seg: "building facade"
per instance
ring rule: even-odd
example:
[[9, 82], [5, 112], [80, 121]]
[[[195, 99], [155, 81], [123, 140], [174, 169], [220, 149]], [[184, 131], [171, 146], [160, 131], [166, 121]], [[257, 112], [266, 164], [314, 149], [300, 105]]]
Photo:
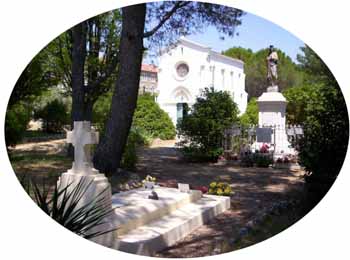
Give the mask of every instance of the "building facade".
[[167, 49], [163, 50], [159, 58], [158, 77], [158, 96], [157, 101], [162, 109], [168, 113], [175, 125], [183, 116], [185, 105], [190, 107], [196, 102], [196, 97], [200, 95], [201, 90], [207, 87], [212, 87], [216, 90], [228, 91], [237, 106], [241, 115], [246, 110], [247, 102], [247, 93], [245, 90], [245, 84], [244, 63], [240, 60], [231, 58], [214, 51], [210, 48], [188, 40], [184, 38], [180, 38], [176, 45]]
[[149, 93], [152, 94], [157, 94], [158, 74], [158, 67], [152, 64], [142, 64], [140, 77], [139, 90], [139, 94]]

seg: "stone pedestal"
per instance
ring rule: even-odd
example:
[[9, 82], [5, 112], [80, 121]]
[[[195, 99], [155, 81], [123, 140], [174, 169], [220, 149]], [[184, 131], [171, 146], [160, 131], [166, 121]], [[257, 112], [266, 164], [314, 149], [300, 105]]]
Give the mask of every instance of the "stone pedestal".
[[[79, 208], [90, 203], [96, 203], [96, 197], [103, 199], [103, 206], [110, 210], [112, 209], [112, 199], [111, 186], [108, 180], [105, 175], [100, 173], [96, 169], [93, 174], [87, 175], [83, 173], [76, 173], [69, 170], [61, 175], [58, 181], [59, 187], [65, 187], [70, 184], [68, 191], [75, 187], [82, 180], [86, 189], [84, 194], [76, 207]], [[115, 238], [114, 232], [110, 232], [103, 235], [90, 239], [90, 240], [95, 242], [104, 246], [111, 247]], [[98, 226], [90, 232], [95, 232], [102, 231], [111, 230], [115, 227], [112, 224], [111, 218], [112, 214], [105, 219], [105, 224]]]
[[265, 142], [269, 145], [271, 150], [274, 150], [274, 157], [275, 159], [284, 155], [289, 154], [294, 154], [294, 150], [291, 146], [287, 138], [286, 129], [286, 114], [285, 116], [287, 102], [285, 97], [279, 92], [277, 86], [273, 86], [268, 88], [268, 92], [264, 92], [257, 100], [259, 111], [259, 120], [257, 132], [257, 139], [254, 145], [258, 150]]
[[[96, 203], [96, 197], [103, 199], [102, 204], [105, 207], [109, 210], [113, 209], [112, 208], [112, 195], [111, 186], [108, 180], [104, 174], [98, 173], [89, 175], [83, 174], [77, 174], [69, 171], [62, 174], [58, 181], [59, 187], [65, 187], [70, 184], [68, 191], [75, 187], [79, 182], [83, 180], [85, 191], [77, 207], [78, 208], [90, 203]], [[101, 245], [109, 247], [113, 244], [114, 238], [114, 233], [110, 232], [103, 235], [90, 239], [90, 240], [95, 242]], [[111, 230], [115, 227], [111, 224], [111, 216], [107, 216], [105, 221], [106, 223], [97, 227], [90, 232], [93, 232]]]
[[[72, 143], [74, 147], [74, 160], [72, 168], [65, 173], [62, 174], [58, 181], [58, 187], [62, 189], [69, 185], [67, 191], [70, 191], [79, 184], [83, 186], [83, 193], [76, 208], [78, 209], [83, 206], [92, 203], [99, 203], [108, 210], [112, 210], [112, 199], [111, 186], [107, 178], [97, 170], [93, 168], [90, 149], [92, 144], [97, 144], [99, 135], [91, 127], [91, 123], [87, 121], [78, 121], [74, 123], [74, 130], [67, 133], [67, 143]], [[91, 240], [104, 246], [111, 247], [115, 240], [114, 232], [110, 232], [91, 239]], [[111, 230], [114, 228], [111, 221], [112, 213], [104, 219], [105, 224], [97, 226], [90, 232], [92, 233]]]

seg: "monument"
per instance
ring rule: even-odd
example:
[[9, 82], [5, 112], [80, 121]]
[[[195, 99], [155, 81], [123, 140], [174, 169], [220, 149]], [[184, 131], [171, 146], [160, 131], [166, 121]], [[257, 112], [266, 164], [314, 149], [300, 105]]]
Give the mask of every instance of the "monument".
[[260, 149], [265, 144], [269, 145], [270, 149], [272, 149], [274, 154], [274, 159], [287, 154], [294, 154], [294, 150], [288, 140], [286, 130], [286, 110], [287, 100], [279, 91], [277, 83], [278, 79], [278, 72], [277, 68], [278, 60], [278, 56], [277, 52], [271, 44], [269, 49], [269, 53], [266, 59], [267, 63], [267, 82], [268, 84], [267, 91], [262, 94], [257, 100], [259, 111], [259, 116], [258, 127], [256, 133], [257, 139], [253, 146], [254, 149]]
[[[71, 169], [61, 175], [58, 181], [58, 187], [65, 187], [70, 184], [69, 189], [73, 188], [76, 185], [83, 180], [84, 184], [86, 184], [86, 191], [80, 200], [77, 208], [81, 207], [89, 203], [93, 203], [95, 198], [98, 196], [103, 197], [103, 206], [112, 209], [111, 187], [109, 182], [105, 175], [93, 168], [91, 157], [91, 145], [98, 144], [99, 134], [91, 128], [91, 122], [87, 121], [75, 121], [73, 130], [68, 132], [67, 133], [67, 143], [71, 143], [74, 147], [74, 161]], [[109, 233], [96, 237], [91, 240], [102, 245], [110, 247], [113, 243], [114, 239], [114, 232]], [[104, 225], [96, 226], [96, 230], [92, 230], [92, 232], [112, 230], [111, 219], [107, 218]]]
[[[61, 175], [58, 181], [59, 187], [67, 187], [72, 188], [83, 179], [89, 184], [86, 191], [82, 196], [77, 208], [96, 202], [95, 197], [100, 195], [104, 196], [103, 206], [113, 209], [102, 225], [97, 226], [92, 232], [98, 232], [113, 231], [96, 237], [91, 240], [101, 245], [126, 252], [142, 255], [150, 255], [172, 245], [214, 217], [230, 208], [230, 197], [210, 195], [204, 195], [198, 190], [190, 190], [189, 184], [182, 184], [179, 189], [162, 187], [153, 184], [151, 188], [147, 186], [118, 193], [112, 195], [110, 185], [106, 177], [93, 167], [91, 159], [91, 145], [98, 143], [98, 133], [91, 129], [91, 123], [86, 121], [74, 122], [74, 129], [67, 133], [67, 142], [74, 145], [74, 161], [71, 169]], [[153, 181], [154, 177], [149, 179]]]

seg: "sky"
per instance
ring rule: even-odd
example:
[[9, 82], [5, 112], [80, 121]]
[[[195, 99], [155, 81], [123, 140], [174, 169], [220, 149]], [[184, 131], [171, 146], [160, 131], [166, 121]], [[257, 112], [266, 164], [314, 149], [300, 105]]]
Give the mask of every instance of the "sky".
[[[212, 48], [214, 50], [220, 52], [228, 49], [232, 47], [238, 47], [249, 48], [255, 51], [266, 48], [270, 45], [274, 45], [275, 47], [280, 49], [284, 52], [296, 62], [296, 57], [300, 50], [299, 48], [305, 44], [303, 42], [287, 31], [275, 24], [258, 16], [248, 13], [246, 13], [242, 18], [242, 24], [237, 28], [238, 36], [230, 37], [225, 37], [225, 41], [220, 39], [220, 35], [214, 27], [209, 27], [203, 32], [185, 37], [188, 39]], [[145, 62], [150, 63], [152, 59], [148, 57]], [[158, 61], [152, 60], [156, 63]]]

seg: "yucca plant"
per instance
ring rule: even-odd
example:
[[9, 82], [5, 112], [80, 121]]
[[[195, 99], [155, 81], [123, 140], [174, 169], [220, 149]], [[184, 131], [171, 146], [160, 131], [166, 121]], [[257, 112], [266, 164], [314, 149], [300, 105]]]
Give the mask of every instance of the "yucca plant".
[[[89, 239], [114, 231], [115, 229], [96, 231], [96, 227], [106, 224], [106, 219], [113, 209], [106, 206], [108, 202], [103, 194], [107, 190], [105, 190], [100, 193], [89, 202], [82, 205], [79, 204], [92, 183], [92, 181], [88, 182], [83, 177], [79, 182], [75, 183], [71, 182], [63, 187], [56, 183], [51, 194], [44, 186], [41, 190], [35, 181], [31, 180], [32, 191], [34, 199], [37, 204], [43, 211], [57, 222], [71, 231], [87, 239]], [[30, 191], [30, 187], [26, 187], [28, 194]]]

